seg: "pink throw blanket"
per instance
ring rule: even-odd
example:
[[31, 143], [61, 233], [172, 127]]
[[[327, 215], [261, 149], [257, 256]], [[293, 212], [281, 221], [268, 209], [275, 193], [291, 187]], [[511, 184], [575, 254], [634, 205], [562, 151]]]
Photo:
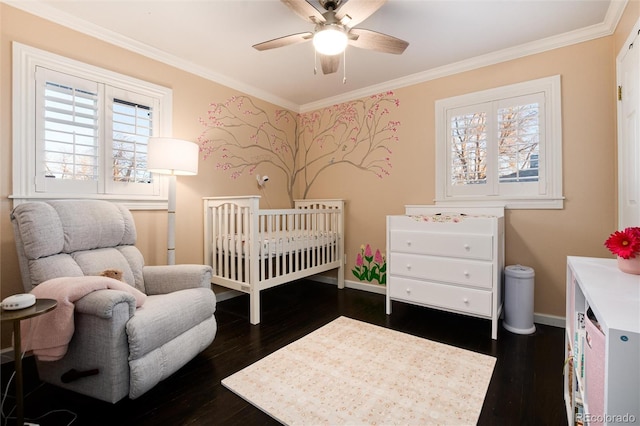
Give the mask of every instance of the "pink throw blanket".
[[137, 307], [142, 306], [146, 299], [146, 295], [128, 284], [111, 278], [100, 276], [85, 276], [81, 277], [64, 277], [52, 279], [44, 282], [35, 287], [30, 293], [39, 298], [57, 299], [57, 307], [53, 310], [40, 316], [23, 321], [21, 327], [23, 350], [32, 350], [40, 361], [53, 361], [61, 359], [66, 353], [75, 328], [74, 323], [74, 302], [91, 292], [103, 289], [111, 289], [129, 292], [135, 297]]

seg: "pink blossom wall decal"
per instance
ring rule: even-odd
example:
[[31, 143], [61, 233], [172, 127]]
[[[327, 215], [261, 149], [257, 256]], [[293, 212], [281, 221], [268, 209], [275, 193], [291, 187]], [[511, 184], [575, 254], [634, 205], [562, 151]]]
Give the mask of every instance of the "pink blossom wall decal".
[[366, 281], [372, 283], [376, 282], [381, 285], [386, 285], [386, 258], [377, 248], [374, 256], [370, 244], [365, 245], [361, 245], [360, 250], [356, 257], [356, 263], [352, 272], [355, 277], [362, 281]]
[[381, 264], [384, 262], [383, 256], [382, 255], [379, 249], [377, 249], [374, 256], [374, 262]]

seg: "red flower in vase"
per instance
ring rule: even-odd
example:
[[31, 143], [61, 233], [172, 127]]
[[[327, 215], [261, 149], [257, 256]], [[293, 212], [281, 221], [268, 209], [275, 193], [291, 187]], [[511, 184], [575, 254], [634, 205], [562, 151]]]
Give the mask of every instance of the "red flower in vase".
[[616, 231], [608, 237], [604, 244], [612, 253], [624, 259], [634, 258], [638, 255], [640, 255], [640, 227], [630, 227], [620, 231]]

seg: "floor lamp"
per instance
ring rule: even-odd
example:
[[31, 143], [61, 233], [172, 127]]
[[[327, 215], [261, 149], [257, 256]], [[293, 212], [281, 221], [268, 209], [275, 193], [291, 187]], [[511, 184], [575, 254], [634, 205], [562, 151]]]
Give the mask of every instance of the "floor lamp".
[[168, 175], [169, 186], [168, 189], [168, 218], [167, 265], [175, 265], [175, 223], [176, 201], [176, 175], [196, 175], [198, 171], [199, 146], [195, 143], [179, 139], [158, 137], [152, 137], [148, 139], [147, 164], [147, 170], [153, 173]]

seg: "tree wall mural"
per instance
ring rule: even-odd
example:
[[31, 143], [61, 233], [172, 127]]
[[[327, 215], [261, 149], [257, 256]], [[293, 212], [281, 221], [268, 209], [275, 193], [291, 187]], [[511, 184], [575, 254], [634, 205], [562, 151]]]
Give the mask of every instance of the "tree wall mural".
[[390, 109], [399, 107], [399, 100], [390, 91], [306, 113], [296, 114], [286, 110], [277, 110], [271, 116], [248, 96], [235, 96], [222, 103], [212, 103], [205, 117], [199, 119], [204, 129], [198, 140], [204, 159], [210, 158], [216, 162], [216, 168], [226, 172], [234, 179], [246, 174], [252, 175], [259, 165], [270, 164], [280, 170], [286, 177], [288, 197], [293, 205], [294, 190], [300, 185], [302, 198], [306, 198], [310, 189], [320, 176], [333, 166], [344, 164], [381, 178], [390, 174], [393, 143], [398, 141], [399, 121], [389, 120]]

